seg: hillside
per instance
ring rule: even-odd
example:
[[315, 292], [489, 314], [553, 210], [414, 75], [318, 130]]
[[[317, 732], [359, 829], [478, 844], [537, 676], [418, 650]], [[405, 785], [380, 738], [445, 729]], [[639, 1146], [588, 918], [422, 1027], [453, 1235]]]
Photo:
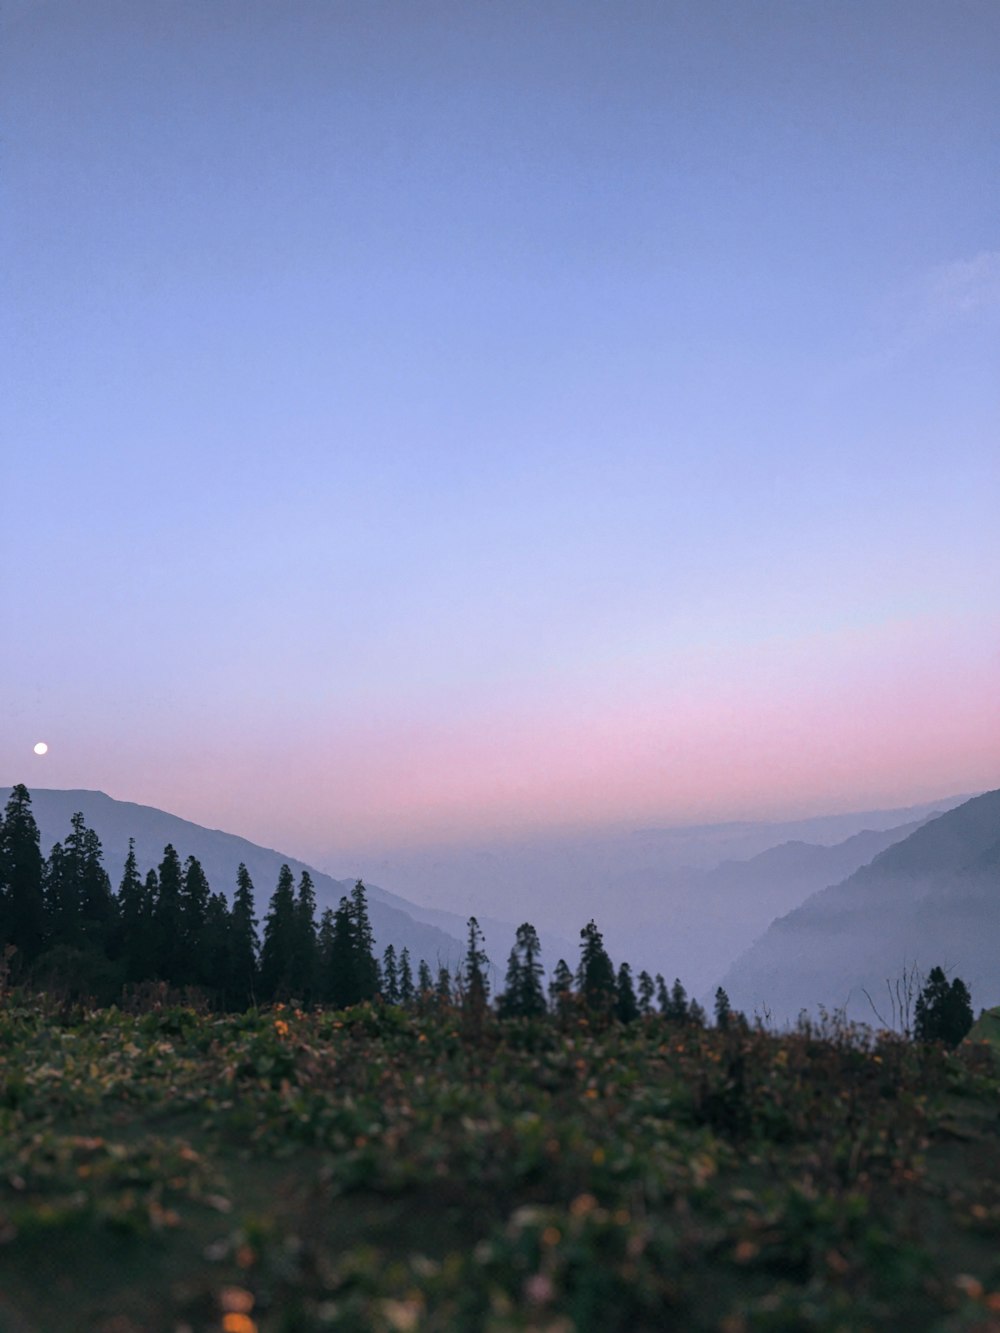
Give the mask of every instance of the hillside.
[[[210, 829], [155, 808], [113, 799], [100, 791], [31, 789], [32, 807], [40, 831], [42, 850], [47, 855], [54, 843], [66, 837], [73, 813], [81, 812], [102, 841], [105, 865], [116, 886], [127, 855], [129, 838], [133, 836], [141, 872], [154, 868], [162, 858], [164, 846], [171, 842], [183, 860], [191, 854], [200, 861], [213, 888], [232, 896], [239, 863], [246, 864], [255, 885], [258, 914], [262, 918], [282, 864], [287, 863], [297, 876], [307, 868], [314, 879], [319, 908], [334, 907], [351, 888], [354, 879], [338, 880], [289, 855], [260, 846], [235, 835]], [[465, 946], [460, 936], [410, 914], [405, 900], [367, 884], [370, 915], [378, 950], [391, 943], [399, 950], [407, 946], [415, 962], [424, 957], [435, 969], [439, 962], [450, 966], [460, 959]], [[0, 788], [0, 804], [6, 803], [11, 788]]]
[[831, 846], [797, 840], [783, 842], [745, 860], [729, 859], [714, 868], [673, 878], [650, 870], [620, 877], [613, 885], [616, 894], [634, 903], [634, 914], [631, 929], [608, 932], [609, 945], [642, 966], [651, 966], [680, 976], [695, 994], [714, 989], [721, 971], [753, 943], [775, 918], [802, 904], [811, 894], [846, 877], [921, 826], [919, 820], [885, 830], [867, 829]]
[[996, 941], [1000, 928], [1000, 790], [974, 798], [921, 826], [838, 884], [814, 894], [798, 908], [775, 921], [730, 970], [722, 981], [734, 1004], [751, 1012], [767, 1010], [776, 1021], [791, 1021], [802, 1008], [845, 1006], [852, 1017], [874, 1019], [865, 989], [881, 1007], [887, 984], [914, 962], [924, 973], [937, 964], [962, 977], [971, 988], [976, 1009], [1000, 1002], [1000, 969], [997, 965]]

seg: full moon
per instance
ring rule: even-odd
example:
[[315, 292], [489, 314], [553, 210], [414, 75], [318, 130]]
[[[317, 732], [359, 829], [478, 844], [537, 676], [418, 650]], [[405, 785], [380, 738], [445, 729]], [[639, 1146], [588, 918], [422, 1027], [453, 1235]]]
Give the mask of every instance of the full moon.
[[45, 742], [41, 741], [34, 745], [33, 749], [35, 754], [41, 756], [47, 754], [48, 746]]

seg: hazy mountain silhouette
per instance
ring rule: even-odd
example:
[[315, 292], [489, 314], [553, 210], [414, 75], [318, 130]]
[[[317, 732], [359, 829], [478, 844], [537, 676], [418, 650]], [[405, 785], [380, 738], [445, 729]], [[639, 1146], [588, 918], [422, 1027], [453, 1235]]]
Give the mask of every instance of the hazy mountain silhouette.
[[[121, 875], [131, 836], [135, 839], [137, 857], [142, 874], [159, 864], [165, 844], [172, 843], [182, 860], [193, 854], [201, 863], [213, 890], [222, 890], [231, 901], [239, 862], [246, 864], [254, 883], [258, 914], [262, 919], [282, 864], [287, 863], [297, 876], [307, 868], [314, 879], [319, 908], [334, 907], [353, 885], [355, 879], [337, 880], [298, 859], [219, 830], [212, 830], [152, 807], [116, 800], [99, 791], [31, 788], [32, 808], [39, 827], [43, 853], [47, 855], [54, 842], [63, 840], [70, 829], [70, 816], [79, 811], [101, 839], [105, 865], [116, 888]], [[441, 962], [453, 966], [461, 958], [465, 947], [461, 932], [453, 934], [438, 924], [417, 919], [404, 899], [367, 884], [370, 915], [378, 950], [391, 943], [399, 950], [408, 946], [415, 966], [422, 957], [434, 968]], [[0, 787], [0, 802], [5, 803], [11, 790]]]
[[639, 871], [620, 877], [611, 885], [617, 897], [632, 903], [634, 924], [630, 930], [609, 930], [610, 943], [639, 966], [652, 967], [650, 959], [660, 958], [658, 969], [678, 974], [695, 994], [714, 986], [727, 963], [743, 953], [774, 919], [799, 905], [815, 891], [840, 881], [889, 847], [907, 837], [924, 821], [916, 820], [886, 830], [865, 830], [830, 846], [795, 840], [781, 843], [745, 860], [727, 860], [709, 870], [687, 872], [681, 879], [655, 871]]
[[925, 973], [938, 964], [970, 985], [975, 1008], [1000, 1003], [1000, 968], [996, 941], [1000, 936], [1000, 790], [978, 796], [924, 824], [844, 880], [809, 897], [800, 907], [775, 921], [729, 971], [722, 981], [734, 1005], [750, 1012], [768, 1010], [776, 1021], [791, 1021], [801, 1009], [845, 1007], [850, 1016], [876, 1021], [864, 992], [868, 991], [885, 1018], [886, 984], [914, 962]]

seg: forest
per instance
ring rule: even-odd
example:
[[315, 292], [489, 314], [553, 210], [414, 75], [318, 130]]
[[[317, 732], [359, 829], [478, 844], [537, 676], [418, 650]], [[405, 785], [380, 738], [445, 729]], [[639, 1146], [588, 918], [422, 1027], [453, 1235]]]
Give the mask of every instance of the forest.
[[[211, 887], [196, 857], [184, 859], [168, 844], [158, 865], [142, 874], [132, 846], [116, 889], [103, 866], [101, 840], [78, 813], [65, 837], [44, 858], [27, 788], [15, 786], [0, 822], [0, 941], [11, 977], [45, 992], [107, 1003], [161, 991], [221, 1011], [242, 1011], [253, 1005], [280, 1002], [338, 1007], [376, 1000], [409, 1008], [460, 1003], [474, 1008], [491, 1002], [491, 966], [476, 918], [469, 919], [467, 954], [456, 973], [389, 945], [377, 956], [362, 880], [338, 905], [318, 913], [312, 877], [304, 870], [296, 882], [287, 864], [282, 868], [261, 923], [255, 911], [255, 885], [241, 864], [231, 903]], [[680, 1021], [704, 1022], [705, 1014], [677, 979], [669, 989], [662, 975], [641, 971], [635, 979], [627, 962], [615, 969], [593, 920], [580, 931], [581, 955], [575, 971], [560, 958], [545, 988], [538, 936], [530, 922], [519, 927], [495, 1007], [501, 1015], [529, 1017], [579, 1004], [595, 1012], [607, 1012], [626, 1022], [655, 1011]], [[720, 993], [717, 1007], [725, 1021], [729, 1006]]]

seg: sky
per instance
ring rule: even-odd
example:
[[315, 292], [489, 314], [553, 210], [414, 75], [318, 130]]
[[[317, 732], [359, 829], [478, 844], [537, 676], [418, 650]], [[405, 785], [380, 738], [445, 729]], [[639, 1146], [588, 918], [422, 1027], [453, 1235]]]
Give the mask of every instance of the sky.
[[783, 0], [356, 2], [333, 0], [6, 0], [0, 9], [0, 679], [0, 782], [100, 789], [307, 856], [567, 828], [803, 815], [911, 802], [1000, 785], [1000, 92], [1000, 8], [991, 0]]

